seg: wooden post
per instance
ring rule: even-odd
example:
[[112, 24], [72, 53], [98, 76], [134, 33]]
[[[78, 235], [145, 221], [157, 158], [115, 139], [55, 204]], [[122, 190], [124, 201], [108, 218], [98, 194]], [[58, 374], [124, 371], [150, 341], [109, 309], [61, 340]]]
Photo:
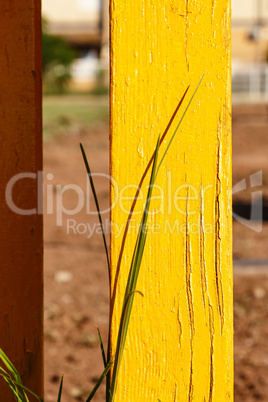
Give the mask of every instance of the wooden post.
[[[232, 312], [231, 137], [230, 13], [230, 1], [184, 0], [111, 0], [111, 174], [115, 180], [111, 188], [112, 214], [111, 262], [112, 296], [111, 354], [114, 354], [122, 301], [149, 177], [149, 173], [141, 180], [159, 137], [172, 124], [160, 149], [162, 153], [202, 75], [205, 74], [202, 84], [170, 149], [157, 179], [152, 206], [145, 252], [137, 287], [145, 297], [136, 295], [122, 362], [115, 401], [183, 401], [233, 401]], [[124, 230], [137, 186], [143, 184], [125, 237]], [[190, 88], [180, 110], [173, 120], [172, 115], [189, 84]]]
[[[0, 346], [12, 361], [20, 373], [24, 384], [42, 397], [43, 393], [43, 341], [42, 328], [43, 314], [42, 229], [41, 190], [42, 186], [40, 173], [38, 187], [38, 172], [42, 170], [42, 115], [41, 102], [42, 98], [41, 75], [41, 2], [37, 0], [15, 0], [2, 2], [0, 8], [0, 60], [0, 133], [1, 137], [0, 156], [1, 187], [0, 210], [1, 214], [0, 237], [0, 253], [1, 257], [0, 272], [0, 303], [1, 309], [0, 332]], [[7, 402], [15, 400], [4, 381], [0, 381], [0, 400]]]

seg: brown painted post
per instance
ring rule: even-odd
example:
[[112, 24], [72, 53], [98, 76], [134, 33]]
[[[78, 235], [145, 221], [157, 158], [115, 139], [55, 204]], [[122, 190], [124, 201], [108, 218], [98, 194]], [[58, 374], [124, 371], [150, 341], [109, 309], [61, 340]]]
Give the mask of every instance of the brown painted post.
[[[43, 194], [38, 193], [38, 172], [42, 170], [42, 97], [41, 74], [41, 0], [11, 0], [1, 2], [0, 9], [0, 172], [0, 212], [1, 216], [0, 231], [0, 307], [1, 311], [0, 330], [0, 346], [12, 361], [20, 373], [24, 384], [42, 397], [43, 393], [43, 277], [42, 267], [43, 261], [41, 199]], [[13, 397], [5, 382], [0, 380], [0, 399], [5, 402], [14, 401]]]

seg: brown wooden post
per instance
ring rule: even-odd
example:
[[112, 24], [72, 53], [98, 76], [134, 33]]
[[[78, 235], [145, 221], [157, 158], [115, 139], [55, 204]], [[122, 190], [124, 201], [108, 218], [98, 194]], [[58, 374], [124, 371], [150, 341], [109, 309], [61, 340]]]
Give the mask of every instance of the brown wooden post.
[[[43, 276], [42, 268], [43, 260], [41, 200], [42, 200], [40, 181], [38, 187], [38, 174], [42, 169], [42, 97], [41, 74], [41, 2], [37, 0], [14, 0], [0, 2], [0, 134], [1, 138], [0, 153], [0, 186], [1, 190], [0, 207], [1, 218], [0, 231], [0, 306], [1, 310], [0, 331], [0, 346], [20, 372], [23, 383], [42, 397], [43, 393]], [[13, 397], [5, 382], [0, 380], [0, 399], [5, 402], [14, 401]]]

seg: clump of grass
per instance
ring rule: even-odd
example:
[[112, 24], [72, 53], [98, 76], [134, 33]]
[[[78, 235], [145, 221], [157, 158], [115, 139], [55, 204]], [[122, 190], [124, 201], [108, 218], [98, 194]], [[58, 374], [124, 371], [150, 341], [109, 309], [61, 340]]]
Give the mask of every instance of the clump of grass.
[[[108, 339], [108, 344], [107, 353], [105, 354], [101, 335], [98, 329], [99, 339], [104, 369], [97, 383], [86, 400], [86, 402], [90, 402], [93, 398], [100, 385], [113, 367], [113, 371], [111, 381], [107, 380], [106, 393], [106, 402], [113, 402], [116, 391], [121, 363], [123, 355], [135, 293], [143, 296], [141, 292], [136, 289], [138, 279], [147, 237], [147, 222], [153, 188], [159, 171], [174, 138], [183, 120], [202, 81], [203, 75], [200, 81], [187, 105], [181, 118], [163, 153], [162, 157], [158, 163], [159, 148], [163, 138], [158, 138], [152, 161], [152, 167], [148, 191], [145, 205], [136, 241], [131, 263], [123, 301], [117, 338], [115, 356], [110, 357], [110, 333]], [[38, 400], [42, 402], [42, 399], [23, 385], [18, 372], [0, 348], [0, 358], [6, 367], [8, 371], [0, 367], [0, 374], [8, 384], [18, 402], [29, 402], [26, 391], [35, 396]], [[97, 210], [104, 243], [107, 261], [109, 279], [110, 281], [110, 263], [107, 244], [104, 231], [98, 200], [87, 158], [83, 146], [80, 144], [82, 155], [89, 179]], [[57, 402], [61, 401], [63, 378], [61, 381]], [[182, 99], [183, 100], [188, 89], [188, 87]]]
[[38, 400], [41, 402], [43, 402], [41, 398], [40, 398], [33, 392], [24, 386], [23, 386], [21, 378], [17, 370], [11, 362], [3, 351], [4, 350], [0, 349], [0, 358], [6, 369], [0, 366], [0, 375], [8, 384], [14, 396], [18, 402], [29, 402], [26, 391], [32, 395]]

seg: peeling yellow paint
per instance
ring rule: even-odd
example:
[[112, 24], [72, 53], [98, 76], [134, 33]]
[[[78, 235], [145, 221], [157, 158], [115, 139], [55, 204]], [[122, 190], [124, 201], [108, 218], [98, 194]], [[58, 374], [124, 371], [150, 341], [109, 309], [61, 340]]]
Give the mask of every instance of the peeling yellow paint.
[[[151, 206], [155, 213], [150, 215], [148, 223], [149, 232], [137, 287], [145, 297], [135, 297], [115, 401], [156, 401], [158, 397], [162, 402], [179, 401], [207, 401], [224, 402], [233, 400], [232, 302], [231, 159], [230, 8], [230, 0], [208, 2], [204, 0], [174, 1], [147, 0], [135, 1], [112, 0], [111, 5], [111, 174], [118, 186], [111, 186], [111, 202], [115, 204], [111, 214], [112, 223], [127, 228], [120, 236], [111, 235], [112, 322], [111, 327], [111, 354], [114, 354], [122, 301], [149, 178], [148, 164], [153, 154], [157, 139], [170, 126], [160, 148], [160, 155], [171, 136], [201, 76], [205, 74], [202, 84], [169, 151], [158, 176]], [[125, 196], [134, 197], [133, 185], [142, 187], [131, 218], [128, 212], [132, 205], [131, 200], [114, 203], [117, 198], [116, 187]], [[189, 84], [190, 88], [179, 112], [174, 116], [174, 111]]]

